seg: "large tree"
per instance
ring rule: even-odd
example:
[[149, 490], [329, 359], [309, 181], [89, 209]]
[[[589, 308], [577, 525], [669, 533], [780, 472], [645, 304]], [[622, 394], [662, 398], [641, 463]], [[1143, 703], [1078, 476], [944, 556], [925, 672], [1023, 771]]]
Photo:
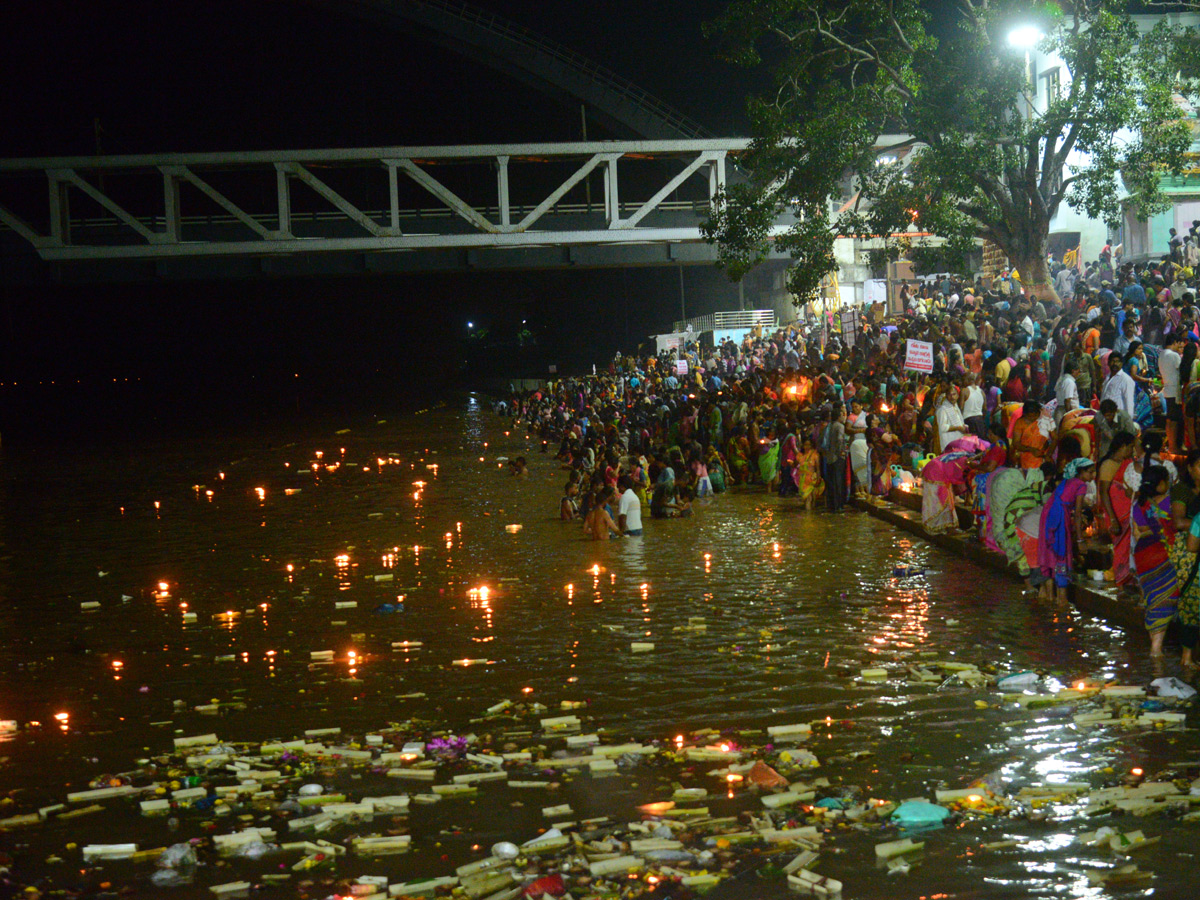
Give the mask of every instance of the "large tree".
[[[1192, 132], [1177, 103], [1190, 57], [1184, 30], [1162, 27], [1143, 38], [1130, 16], [1126, 0], [1078, 0], [1038, 5], [1012, 0], [954, 0], [933, 18], [921, 0], [735, 0], [709, 29], [727, 58], [742, 65], [773, 67], [775, 89], [748, 104], [755, 143], [742, 162], [747, 179], [730, 185], [705, 228], [733, 279], [766, 258], [775, 221], [790, 212], [797, 222], [773, 244], [792, 255], [791, 289], [800, 301], [816, 296], [821, 280], [837, 269], [833, 251], [836, 236], [880, 236], [895, 249], [910, 231], [932, 233], [960, 250], [983, 238], [1000, 246], [1036, 293], [1052, 294], [1045, 260], [1050, 221], [1064, 202], [1092, 217], [1118, 223], [1125, 191], [1143, 216], [1166, 208], [1160, 176], [1181, 171]], [[1037, 50], [1061, 59], [1059, 96], [1037, 105], [1027, 52], [1008, 40], [1017, 26], [1033, 26]], [[839, 209], [829, 203], [842, 192], [852, 177], [854, 200]]]

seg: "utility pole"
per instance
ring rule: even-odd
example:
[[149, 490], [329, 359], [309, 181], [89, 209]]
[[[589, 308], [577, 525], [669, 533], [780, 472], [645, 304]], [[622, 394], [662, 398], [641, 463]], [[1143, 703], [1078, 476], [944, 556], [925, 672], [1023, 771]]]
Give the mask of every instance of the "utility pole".
[[684, 284], [683, 266], [679, 263], [678, 267], [679, 277], [680, 301], [680, 306], [681, 320], [686, 321], [685, 293]]

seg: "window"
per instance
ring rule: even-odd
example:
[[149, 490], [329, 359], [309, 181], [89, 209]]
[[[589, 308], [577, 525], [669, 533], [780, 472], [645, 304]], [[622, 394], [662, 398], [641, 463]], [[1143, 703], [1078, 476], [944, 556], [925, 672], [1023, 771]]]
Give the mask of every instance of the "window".
[[1044, 84], [1044, 88], [1047, 104], [1061, 98], [1061, 79], [1060, 68], [1056, 67], [1042, 73], [1041, 78]]

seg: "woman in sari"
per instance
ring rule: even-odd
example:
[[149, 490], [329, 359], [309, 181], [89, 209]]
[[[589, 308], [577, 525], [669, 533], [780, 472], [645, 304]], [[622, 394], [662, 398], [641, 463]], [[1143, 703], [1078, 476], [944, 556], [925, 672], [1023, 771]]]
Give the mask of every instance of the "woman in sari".
[[901, 402], [900, 411], [896, 418], [896, 431], [901, 444], [913, 443], [916, 439], [916, 423], [918, 413], [916, 407], [915, 395], [910, 392], [905, 394]]
[[989, 485], [997, 470], [1006, 461], [1006, 449], [999, 445], [992, 445], [985, 453], [978, 466], [973, 469], [972, 490], [972, 510], [981, 539], [986, 540], [988, 500]]
[[738, 484], [747, 482], [749, 478], [749, 445], [742, 426], [738, 424], [732, 431], [726, 446], [726, 458], [733, 483]]
[[1056, 594], [1059, 606], [1065, 607], [1068, 599], [1067, 590], [1070, 585], [1076, 544], [1082, 539], [1083, 519], [1080, 505], [1089, 483], [1095, 480], [1096, 470], [1094, 462], [1086, 457], [1077, 457], [1065, 465], [1060, 483], [1056, 486], [1041, 515], [1038, 548], [1038, 561], [1044, 577], [1043, 596], [1049, 600]]
[[948, 453], [929, 461], [922, 470], [922, 524], [933, 535], [957, 530], [958, 522], [955, 500], [955, 492], [965, 490], [967, 466], [973, 455], [966, 453]]
[[1169, 502], [1170, 479], [1164, 467], [1151, 465], [1145, 468], [1131, 513], [1134, 545], [1133, 556], [1143, 594], [1145, 607], [1145, 624], [1151, 640], [1151, 657], [1158, 669], [1163, 661], [1163, 641], [1168, 626], [1176, 614], [1179, 596], [1179, 585], [1176, 571], [1166, 549], [1174, 541], [1174, 528], [1171, 518]]
[[796, 467], [799, 497], [807, 510], [813, 509], [815, 501], [824, 493], [824, 484], [821, 474], [821, 458], [812, 439], [807, 436], [804, 441], [802, 451], [798, 458]]
[[1114, 574], [1114, 584], [1121, 586], [1130, 581], [1130, 519], [1131, 493], [1125, 485], [1125, 471], [1132, 463], [1136, 438], [1126, 432], [1118, 432], [1112, 439], [1107, 456], [1101, 461], [1098, 472], [1099, 514], [1099, 527], [1112, 536], [1112, 567]]
[[768, 492], [773, 491], [779, 476], [779, 467], [780, 445], [773, 428], [769, 428], [766, 433], [766, 437], [757, 459], [758, 470], [763, 484], [767, 487]]
[[[870, 449], [871, 479], [871, 493], [884, 497], [890, 492], [892, 474], [891, 465], [895, 461], [899, 444], [897, 437], [878, 425], [872, 425], [867, 432]], [[878, 421], [876, 417], [870, 416], [867, 422]]]
[[1017, 526], [1031, 510], [1039, 510], [1043, 507], [1044, 475], [1041, 469], [1005, 468], [996, 472], [988, 484], [988, 527], [995, 542], [1004, 553], [1010, 564], [1015, 564], [1023, 578], [1032, 574], [1028, 555]]
[[1196, 672], [1194, 653], [1200, 640], [1200, 577], [1196, 577], [1197, 553], [1200, 549], [1200, 450], [1191, 450], [1182, 471], [1180, 481], [1171, 488], [1171, 511], [1177, 535], [1172, 545], [1168, 548], [1171, 561], [1175, 567], [1180, 586], [1180, 593], [1177, 611], [1184, 675], [1191, 678]]
[[713, 492], [718, 494], [726, 491], [729, 478], [729, 470], [716, 445], [709, 447], [706, 460], [708, 473]]
[[1014, 465], [1024, 469], [1039, 468], [1048, 457], [1051, 446], [1050, 438], [1043, 432], [1040, 423], [1042, 408], [1036, 401], [1027, 401], [1023, 404], [1021, 417], [1012, 424], [1010, 447], [1009, 451]]
[[797, 457], [799, 453], [799, 446], [796, 435], [789, 429], [780, 449], [779, 459], [780, 464], [778, 496], [783, 497], [790, 496], [798, 492], [798, 486], [795, 467]]
[[1135, 340], [1129, 346], [1125, 368], [1136, 384], [1134, 420], [1143, 430], [1153, 426], [1154, 414], [1152, 399], [1154, 384], [1149, 375], [1150, 364], [1143, 343]]

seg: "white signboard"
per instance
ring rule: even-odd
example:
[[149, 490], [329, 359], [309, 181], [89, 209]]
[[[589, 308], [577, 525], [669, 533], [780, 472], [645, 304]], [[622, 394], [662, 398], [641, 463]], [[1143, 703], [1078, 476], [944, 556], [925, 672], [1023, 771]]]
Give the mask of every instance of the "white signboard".
[[908, 339], [906, 343], [906, 356], [904, 369], [931, 374], [933, 370], [933, 343]]
[[689, 365], [687, 360], [677, 360], [675, 364], [675, 373], [678, 375], [687, 375], [689, 370]]

